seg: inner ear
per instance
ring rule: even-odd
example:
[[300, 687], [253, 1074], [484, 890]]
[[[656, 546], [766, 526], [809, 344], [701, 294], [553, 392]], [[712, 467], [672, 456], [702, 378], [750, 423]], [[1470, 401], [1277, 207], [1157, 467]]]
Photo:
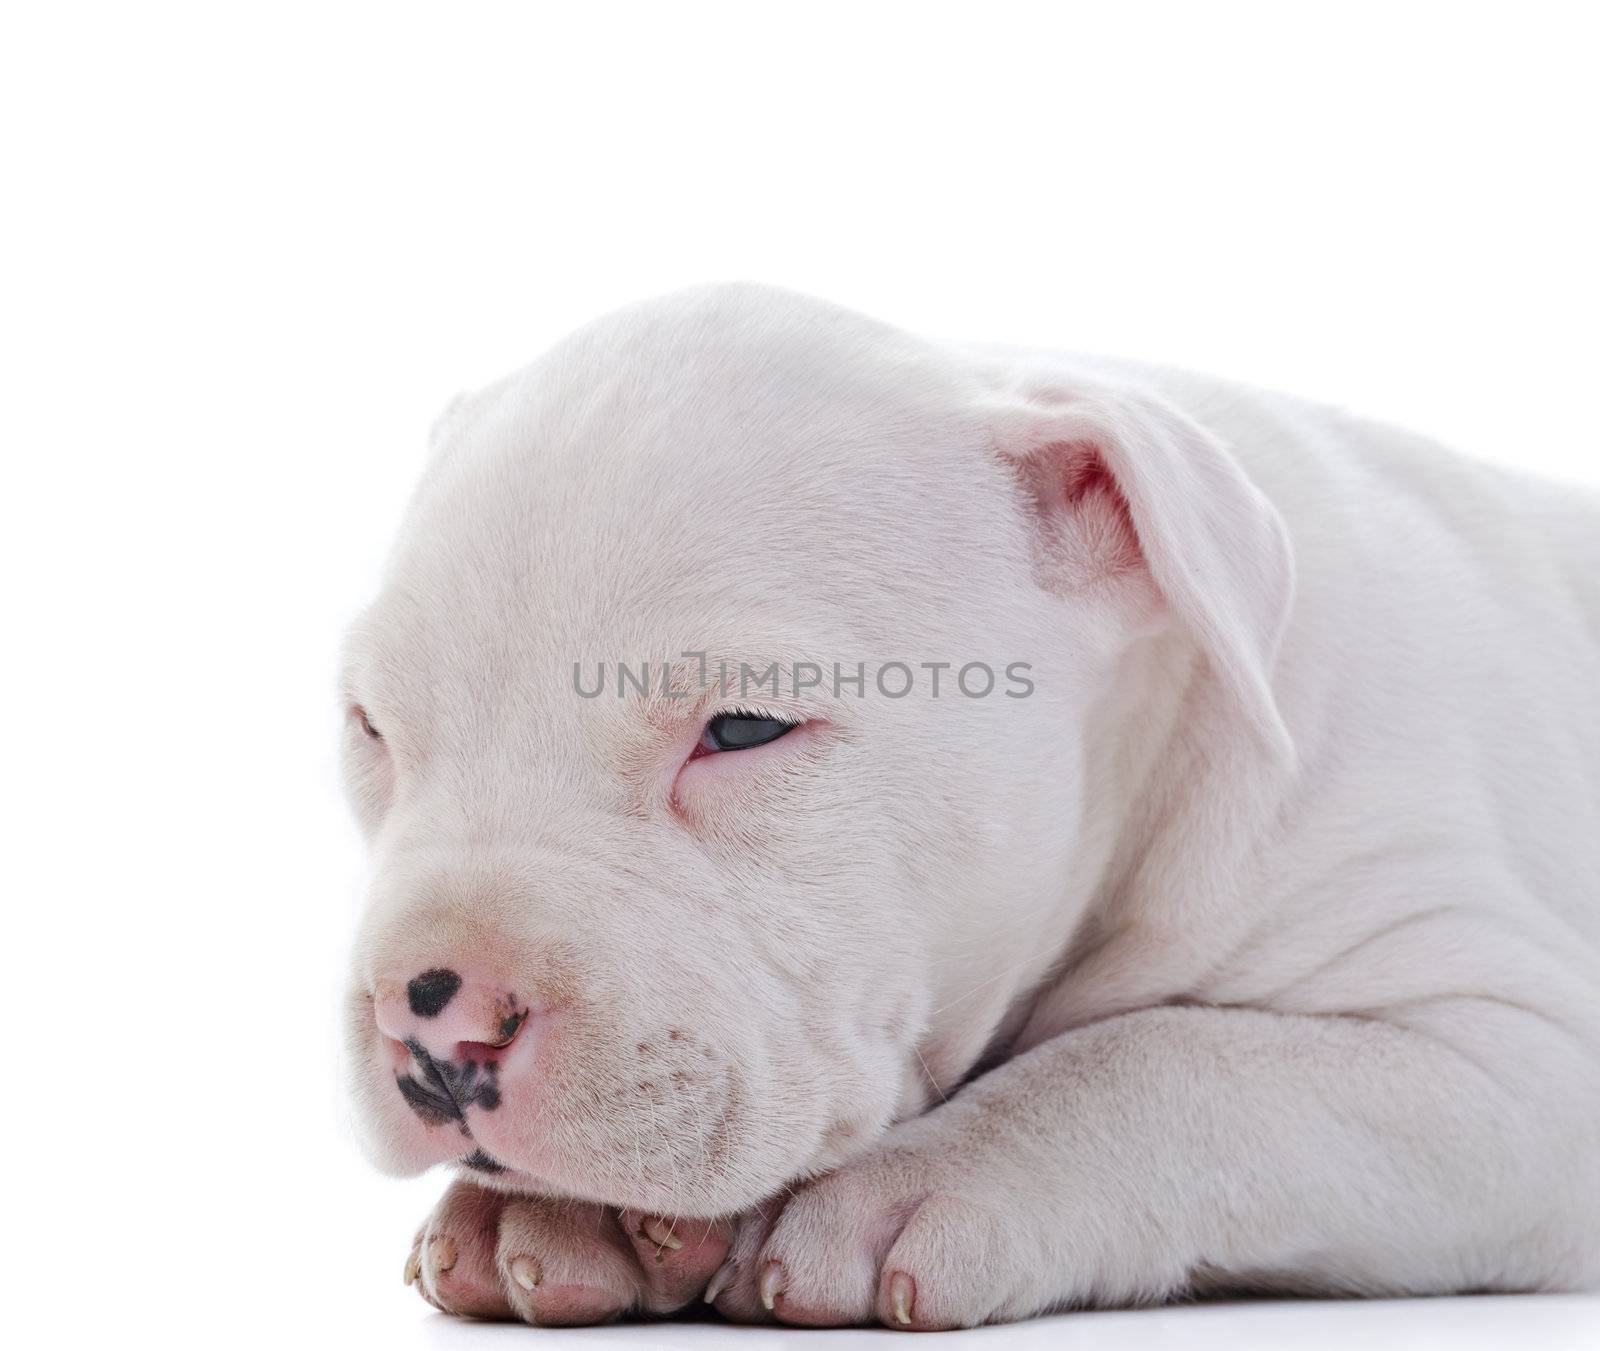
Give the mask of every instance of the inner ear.
[[1020, 479], [1032, 499], [1041, 578], [1052, 591], [1075, 592], [1146, 570], [1145, 559], [1126, 498], [1100, 449], [1088, 441], [1044, 444], [1015, 464]]

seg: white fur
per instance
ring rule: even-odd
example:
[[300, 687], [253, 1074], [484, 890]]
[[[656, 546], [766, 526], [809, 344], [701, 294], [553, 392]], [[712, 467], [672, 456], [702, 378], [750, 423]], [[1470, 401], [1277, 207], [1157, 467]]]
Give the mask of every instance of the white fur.
[[[715, 286], [606, 317], [446, 416], [379, 598], [351, 638], [348, 693], [383, 731], [384, 747], [348, 731], [350, 778], [376, 862], [351, 995], [352, 1070], [376, 1158], [402, 1172], [445, 1156], [420, 1137], [376, 1052], [369, 997], [379, 974], [492, 957], [525, 990], [555, 992], [565, 1010], [538, 1086], [475, 1124], [475, 1141], [523, 1170], [500, 1191], [718, 1221], [730, 1247], [724, 1310], [759, 1317], [758, 1274], [776, 1262], [789, 1321], [894, 1323], [893, 1273], [914, 1278], [916, 1325], [973, 1324], [1076, 1302], [1124, 1302], [1218, 1287], [1412, 1293], [1573, 1286], [1600, 1277], [1600, 519], [1595, 502], [1458, 458], [1416, 437], [1287, 398], [1177, 373], [1053, 355], [939, 347], [821, 303], [762, 288]], [[1031, 662], [1032, 696], [761, 699], [761, 706], [814, 724], [764, 748], [682, 764], [715, 701], [576, 696], [573, 663], [665, 661], [689, 649], [749, 662]], [[497, 1299], [539, 1317], [506, 1275], [528, 1219], [503, 1221]], [[671, 1028], [716, 1068], [656, 1062]], [[642, 1274], [608, 1307], [665, 1307]]]

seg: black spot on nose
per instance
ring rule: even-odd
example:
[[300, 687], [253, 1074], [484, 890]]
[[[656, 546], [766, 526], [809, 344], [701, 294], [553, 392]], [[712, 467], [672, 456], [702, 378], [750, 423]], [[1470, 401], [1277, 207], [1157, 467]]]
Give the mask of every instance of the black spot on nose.
[[453, 971], [446, 969], [432, 969], [421, 974], [408, 983], [407, 990], [410, 1009], [417, 1016], [430, 1018], [439, 1014], [447, 1005], [462, 984], [461, 978]]

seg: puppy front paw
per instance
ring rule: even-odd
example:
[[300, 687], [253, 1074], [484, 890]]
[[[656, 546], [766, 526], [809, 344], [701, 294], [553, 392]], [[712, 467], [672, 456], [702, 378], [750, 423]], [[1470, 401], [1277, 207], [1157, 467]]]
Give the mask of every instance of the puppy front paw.
[[415, 1240], [404, 1271], [407, 1284], [416, 1284], [424, 1299], [443, 1312], [469, 1317], [521, 1320], [541, 1326], [605, 1323], [630, 1312], [665, 1314], [697, 1299], [727, 1256], [731, 1225], [701, 1220], [671, 1220], [598, 1205], [494, 1192], [463, 1179], [452, 1184]]
[[739, 1321], [777, 1321], [800, 1326], [847, 1326], [877, 1322], [891, 1329], [926, 1330], [968, 1327], [1025, 1316], [1049, 1303], [1024, 1278], [1026, 1259], [997, 1212], [974, 1193], [892, 1157], [871, 1156], [799, 1188], [785, 1202], [742, 1217], [726, 1264], [707, 1293], [722, 1314]]
[[509, 1198], [460, 1179], [448, 1188], [414, 1239], [404, 1269], [404, 1281], [439, 1311], [466, 1317], [502, 1319], [516, 1316], [504, 1291], [497, 1265], [498, 1234], [502, 1211]]

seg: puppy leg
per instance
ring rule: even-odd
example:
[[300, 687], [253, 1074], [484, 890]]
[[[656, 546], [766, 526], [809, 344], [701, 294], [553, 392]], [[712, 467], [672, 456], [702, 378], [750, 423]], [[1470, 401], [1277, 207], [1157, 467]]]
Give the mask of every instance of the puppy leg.
[[800, 1189], [753, 1244], [740, 1237], [738, 1274], [717, 1300], [724, 1313], [816, 1325], [879, 1321], [890, 1327], [937, 1328], [1009, 1320], [1068, 1305], [1134, 1303], [1216, 1288], [1407, 1294], [1567, 1285], [1595, 1278], [1600, 1247], [1600, 1097], [1591, 1053], [1537, 1016], [1487, 1001], [1456, 1001], [1402, 1026], [1370, 1017], [1296, 1016], [1244, 1009], [1166, 1007], [1127, 1014], [1061, 1036], [1003, 1065], [927, 1115], [895, 1127], [863, 1158]]

